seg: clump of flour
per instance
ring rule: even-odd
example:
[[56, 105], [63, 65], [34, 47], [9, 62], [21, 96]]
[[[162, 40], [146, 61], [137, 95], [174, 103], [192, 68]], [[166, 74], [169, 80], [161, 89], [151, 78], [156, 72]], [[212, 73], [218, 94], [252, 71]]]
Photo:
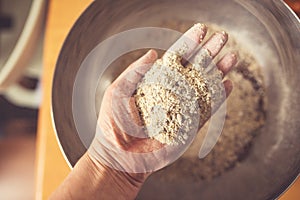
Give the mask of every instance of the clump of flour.
[[[198, 130], [198, 127], [203, 124], [210, 116], [215, 104], [220, 104], [222, 85], [222, 77], [219, 71], [214, 67], [209, 66], [211, 59], [209, 52], [206, 50], [200, 50], [195, 60], [195, 64], [190, 63], [186, 66], [181, 65], [181, 56], [186, 52], [186, 45], [183, 44], [182, 48], [175, 52], [168, 51], [162, 58], [157, 60], [138, 85], [135, 95], [134, 95], [137, 107], [147, 131], [148, 135], [164, 144], [172, 145], [181, 144], [185, 144], [189, 136], [196, 133], [191, 130]], [[196, 24], [195, 26], [201, 27], [201, 24]]]

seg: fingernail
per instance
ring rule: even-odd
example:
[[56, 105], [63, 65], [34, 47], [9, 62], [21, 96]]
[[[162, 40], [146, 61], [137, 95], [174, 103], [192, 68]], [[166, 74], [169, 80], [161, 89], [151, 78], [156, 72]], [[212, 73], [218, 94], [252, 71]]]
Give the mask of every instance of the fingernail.
[[148, 56], [151, 57], [153, 56], [153, 57], [157, 55], [156, 51], [152, 49], [148, 50], [150, 51], [146, 51], [148, 52], [143, 56], [148, 57]]
[[152, 53], [153, 49], [151, 49], [147, 51], [145, 55], [146, 56], [150, 55]]
[[226, 96], [228, 97], [231, 92], [233, 89], [233, 85], [232, 81], [227, 80], [224, 82], [224, 86], [226, 91]]
[[193, 28], [202, 29], [206, 29], [207, 28], [205, 24], [199, 23], [197, 23], [193, 25]]
[[237, 58], [237, 54], [235, 53], [231, 53], [232, 65], [235, 65], [237, 63], [238, 59]]
[[228, 37], [228, 34], [224, 31], [219, 32], [221, 33], [217, 33], [221, 35], [221, 39], [220, 40], [222, 41], [219, 41], [223, 43], [223, 44], [227, 41]]
[[207, 26], [205, 24], [199, 23], [198, 23], [194, 24], [194, 26], [192, 27], [193, 31], [195, 31], [199, 37], [199, 38], [201, 42], [206, 34], [207, 30]]
[[222, 31], [221, 32], [222, 35], [226, 35], [227, 36], [228, 35], [224, 30]]

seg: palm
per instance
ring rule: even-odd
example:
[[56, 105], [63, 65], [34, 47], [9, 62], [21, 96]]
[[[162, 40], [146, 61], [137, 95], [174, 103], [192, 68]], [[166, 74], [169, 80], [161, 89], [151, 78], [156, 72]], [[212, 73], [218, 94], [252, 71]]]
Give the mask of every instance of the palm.
[[[149, 157], [156, 152], [154, 151], [161, 149], [164, 145], [155, 139], [147, 137], [147, 134], [144, 128], [137, 109], [133, 95], [136, 90], [138, 84], [142, 79], [144, 75], [150, 68], [157, 59], [157, 54], [155, 50], [151, 50], [128, 67], [106, 90], [99, 113], [98, 124], [101, 129], [102, 134], [96, 136], [96, 140], [108, 143], [114, 147], [122, 149], [122, 152], [143, 153], [147, 153]], [[200, 44], [206, 33], [206, 27], [197, 25], [191, 28], [178, 40], [175, 43], [169, 50], [175, 51], [184, 43], [188, 45], [187, 51], [180, 55], [181, 63], [183, 63], [186, 58], [197, 57], [197, 51], [195, 55], [195, 50]], [[202, 49], [206, 49], [210, 54], [211, 58], [214, 58], [220, 51], [227, 41], [227, 34], [223, 33], [216, 33], [203, 45]], [[228, 53], [217, 62], [217, 66], [224, 76], [233, 66], [236, 62], [236, 57], [233, 53]], [[227, 97], [232, 89], [232, 85], [230, 81], [223, 81]], [[132, 155], [132, 160], [129, 159], [128, 162], [137, 162], [136, 158]], [[153, 155], [154, 160], [148, 162], [155, 162], [159, 156]], [[169, 164], [167, 158], [161, 158], [166, 160], [162, 166]], [[116, 159], [118, 163], [125, 162], [121, 159]], [[181, 66], [185, 68], [185, 63]], [[141, 170], [134, 172], [142, 172]], [[144, 163], [145, 158], [142, 158]]]

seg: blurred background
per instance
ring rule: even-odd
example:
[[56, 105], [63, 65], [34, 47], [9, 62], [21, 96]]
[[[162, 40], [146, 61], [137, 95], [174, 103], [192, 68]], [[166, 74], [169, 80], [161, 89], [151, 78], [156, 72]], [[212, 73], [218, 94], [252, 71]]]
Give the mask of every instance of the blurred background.
[[[6, 199], [10, 200], [19, 199], [34, 199], [35, 162], [38, 113], [43, 89], [40, 83], [40, 79], [43, 66], [42, 58], [43, 54], [43, 42], [45, 26], [47, 22], [47, 6], [49, 2], [45, 0], [0, 0], [0, 199]], [[299, 180], [291, 190], [291, 194], [287, 194], [281, 198], [293, 200], [300, 199], [293, 191], [300, 190], [300, 185]], [[300, 0], [285, 0], [288, 4], [299, 16], [300, 14]]]
[[40, 75], [43, 67], [42, 62], [43, 37], [46, 13], [47, 1], [19, 0], [0, 0], [0, 199], [34, 199], [34, 172], [38, 111], [41, 99], [41, 90], [39, 86]]

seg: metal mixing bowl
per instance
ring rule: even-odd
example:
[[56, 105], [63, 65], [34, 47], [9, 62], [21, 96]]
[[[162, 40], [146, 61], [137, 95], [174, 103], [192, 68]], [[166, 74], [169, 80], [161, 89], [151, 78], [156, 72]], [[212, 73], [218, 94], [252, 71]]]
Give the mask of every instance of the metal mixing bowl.
[[[68, 36], [61, 51], [57, 64], [53, 82], [52, 107], [54, 123], [61, 147], [71, 168], [85, 152], [94, 135], [93, 131], [96, 124], [96, 113], [95, 96], [102, 96], [106, 86], [110, 83], [123, 71], [126, 66], [111, 68], [105, 71], [101, 78], [95, 74], [86, 74], [86, 81], [81, 82], [81, 95], [76, 97], [89, 112], [81, 113], [86, 120], [87, 133], [84, 141], [79, 137], [74, 120], [74, 113], [72, 113], [72, 100], [76, 75], [83, 61], [96, 45], [113, 34], [132, 28], [148, 26], [158, 26], [161, 20], [174, 18], [195, 21], [214, 23], [222, 27], [237, 38], [238, 42], [254, 56], [261, 65], [265, 81], [268, 101], [267, 122], [262, 131], [255, 139], [247, 157], [236, 167], [211, 181], [203, 181], [197, 184], [187, 181], [183, 184], [160, 182], [154, 173], [145, 184], [137, 199], [269, 199], [274, 198], [283, 192], [292, 182], [300, 172], [300, 89], [299, 85], [300, 63], [300, 25], [299, 20], [283, 2], [278, 0], [184, 0], [162, 0], [141, 1], [137, 0], [125, 1], [116, 1], [103, 0], [93, 2], [77, 21]], [[96, 95], [92, 91], [97, 91]]]

